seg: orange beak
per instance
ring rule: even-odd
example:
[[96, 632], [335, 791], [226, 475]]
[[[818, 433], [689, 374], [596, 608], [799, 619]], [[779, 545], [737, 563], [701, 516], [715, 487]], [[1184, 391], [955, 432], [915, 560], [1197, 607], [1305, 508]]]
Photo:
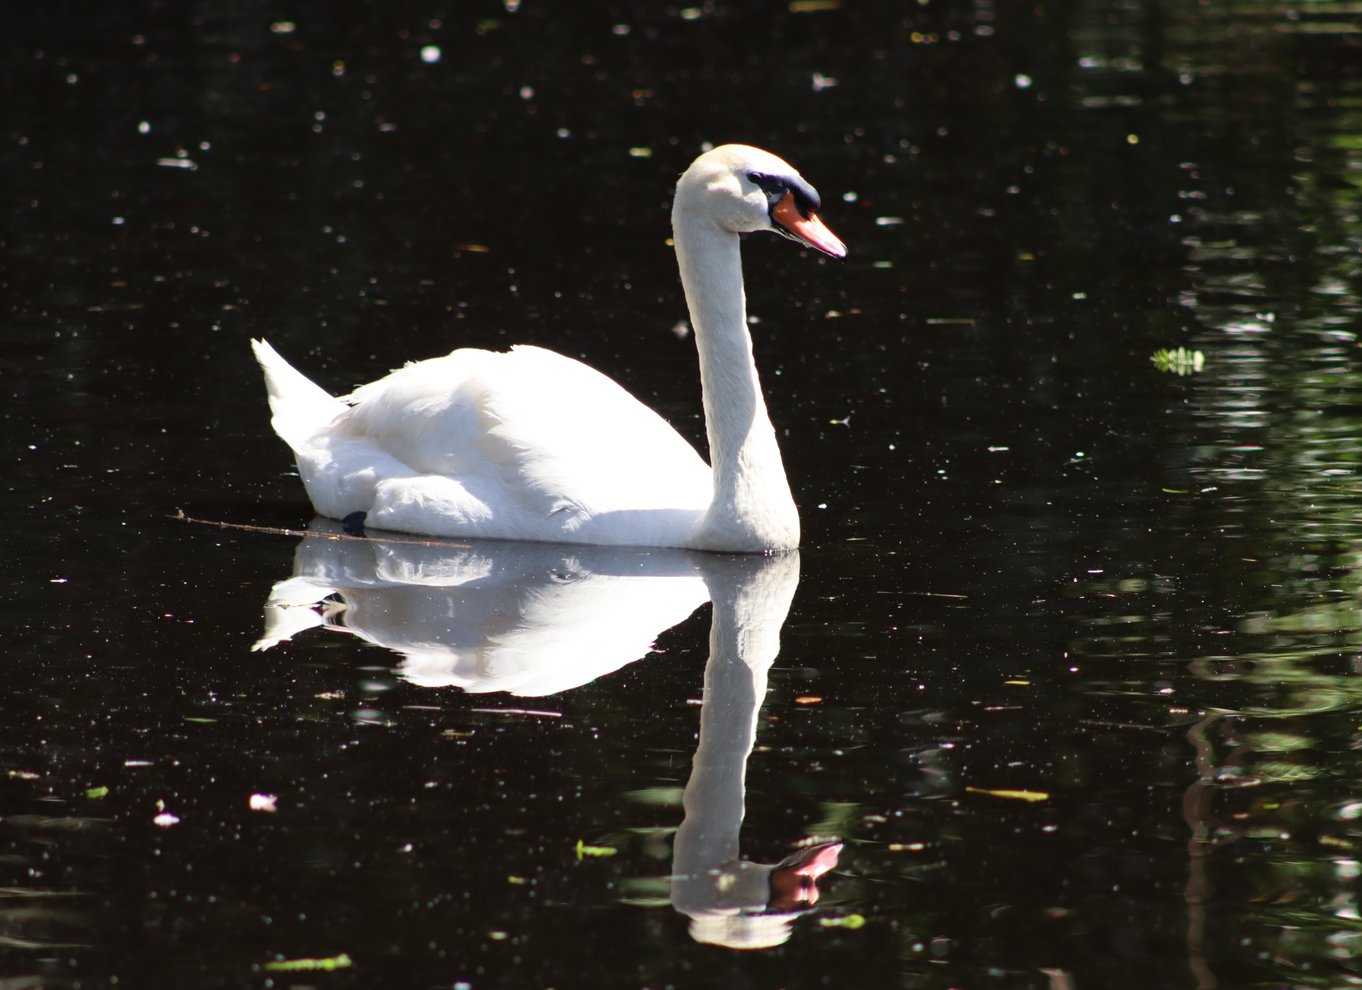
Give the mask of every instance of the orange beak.
[[806, 216], [799, 211], [792, 193], [787, 192], [771, 210], [771, 216], [784, 232], [803, 243], [834, 258], [841, 259], [847, 255], [846, 246], [812, 211]]

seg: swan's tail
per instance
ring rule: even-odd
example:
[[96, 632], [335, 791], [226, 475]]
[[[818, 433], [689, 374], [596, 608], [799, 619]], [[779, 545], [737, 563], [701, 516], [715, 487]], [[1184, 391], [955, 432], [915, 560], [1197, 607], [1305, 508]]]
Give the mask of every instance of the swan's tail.
[[275, 431], [296, 451], [347, 408], [345, 403], [329, 394], [295, 369], [276, 352], [265, 340], [252, 340], [252, 347], [256, 358], [264, 372]]

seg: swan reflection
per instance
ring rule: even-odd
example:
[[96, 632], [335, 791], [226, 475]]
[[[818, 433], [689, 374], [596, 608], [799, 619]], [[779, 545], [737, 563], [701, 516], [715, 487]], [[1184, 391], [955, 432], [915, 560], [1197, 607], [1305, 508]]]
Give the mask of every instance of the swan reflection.
[[[265, 633], [253, 648], [267, 649], [315, 626], [344, 632], [401, 654], [399, 675], [423, 687], [455, 686], [469, 692], [505, 692], [520, 696], [544, 696], [584, 685], [648, 654], [658, 634], [690, 616], [709, 596], [694, 552], [481, 541], [463, 547], [406, 541], [313, 539], [303, 539], [295, 554], [294, 577], [276, 583], [265, 606]], [[317, 519], [312, 532], [339, 535], [340, 524]]]
[[[799, 579], [799, 555], [725, 556], [676, 550], [481, 542], [459, 547], [404, 541], [310, 539], [299, 543], [292, 577], [276, 582], [265, 607], [265, 632], [254, 648], [267, 649], [315, 627], [338, 630], [398, 652], [401, 676], [421, 686], [456, 686], [466, 691], [541, 696], [581, 686], [646, 655], [659, 634], [685, 619], [707, 600], [714, 602], [697, 746], [683, 799], [684, 819], [675, 837], [670, 891], [673, 908], [689, 917], [695, 940], [737, 948], [769, 947], [787, 940], [793, 919], [818, 901], [817, 880], [836, 865], [840, 841], [804, 847], [775, 865], [750, 862], [739, 856], [739, 837], [745, 810], [745, 775], [770, 668], [779, 653], [779, 636]], [[318, 520], [313, 532], [337, 534], [339, 525]]]

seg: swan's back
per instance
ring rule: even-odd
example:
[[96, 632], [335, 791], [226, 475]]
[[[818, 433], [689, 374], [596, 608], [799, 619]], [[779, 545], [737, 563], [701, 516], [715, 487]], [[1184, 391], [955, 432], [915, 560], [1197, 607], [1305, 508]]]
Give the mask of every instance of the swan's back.
[[353, 406], [337, 426], [346, 433], [367, 437], [418, 472], [459, 477], [481, 474], [500, 477], [512, 473], [537, 493], [576, 500], [594, 514], [621, 504], [653, 505], [707, 503], [710, 496], [708, 468], [696, 452], [668, 423], [607, 376], [578, 361], [539, 347], [520, 345], [505, 353], [463, 348], [447, 356], [410, 364], [377, 382], [362, 387], [347, 398]]
[[[709, 467], [671, 426], [606, 376], [573, 359], [537, 347], [518, 346], [505, 353], [463, 348], [446, 356], [410, 364], [340, 400], [329, 397], [270, 351], [260, 358], [270, 382], [276, 429], [294, 448], [302, 478], [318, 511], [337, 518], [363, 510], [371, 527], [443, 535], [617, 544], [684, 545], [713, 493]], [[276, 382], [291, 386], [283, 395], [276, 394]]]

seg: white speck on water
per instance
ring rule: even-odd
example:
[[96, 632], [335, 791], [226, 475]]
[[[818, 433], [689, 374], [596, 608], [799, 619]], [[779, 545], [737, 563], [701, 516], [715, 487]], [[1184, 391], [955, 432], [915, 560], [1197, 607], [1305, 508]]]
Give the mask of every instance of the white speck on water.
[[442, 52], [439, 46], [435, 45], [425, 45], [420, 50], [420, 57], [423, 62], [427, 64], [436, 64], [442, 59]]

